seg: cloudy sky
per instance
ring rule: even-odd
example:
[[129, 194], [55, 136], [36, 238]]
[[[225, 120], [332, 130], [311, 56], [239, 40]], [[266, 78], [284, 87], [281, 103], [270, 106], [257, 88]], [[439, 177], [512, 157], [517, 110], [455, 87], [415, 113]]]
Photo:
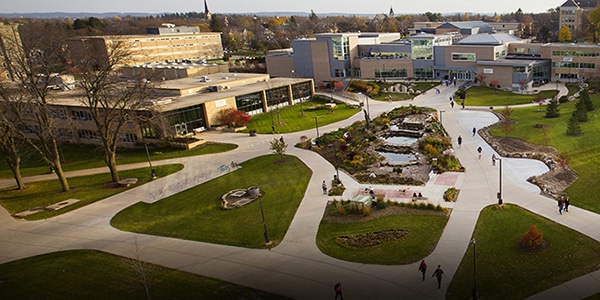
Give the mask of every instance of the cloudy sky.
[[[408, 14], [423, 13], [427, 11], [445, 13], [467, 12], [484, 13], [502, 13], [513, 12], [520, 8], [526, 13], [533, 13], [546, 11], [550, 8], [555, 8], [561, 5], [566, 0], [506, 0], [502, 1], [480, 0], [471, 1], [465, 0], [422, 0], [418, 1], [350, 0], [300, 0], [208, 0], [209, 10], [214, 13], [242, 13], [265, 12], [309, 12], [313, 10], [317, 13], [351, 13], [364, 14], [387, 13], [392, 6], [396, 14]], [[2, 0], [1, 13], [49, 12], [145, 12], [149, 13], [203, 11], [204, 9], [203, 0], [170, 0], [166, 1], [146, 0], [63, 0], [54, 1], [42, 0]]]

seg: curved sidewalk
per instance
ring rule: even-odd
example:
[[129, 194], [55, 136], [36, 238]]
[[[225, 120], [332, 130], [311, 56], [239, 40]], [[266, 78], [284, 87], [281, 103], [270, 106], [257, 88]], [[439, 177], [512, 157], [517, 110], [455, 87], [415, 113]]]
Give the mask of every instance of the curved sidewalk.
[[[399, 104], [411, 104], [435, 107], [445, 111], [443, 117], [444, 126], [452, 138], [463, 135], [463, 144], [456, 154], [468, 171], [455, 181], [457, 188], [461, 189], [459, 200], [453, 206], [452, 214], [435, 250], [425, 259], [430, 266], [441, 264], [445, 272], [442, 288], [438, 290], [432, 277], [422, 283], [417, 270], [417, 263], [399, 266], [370, 265], [341, 261], [322, 254], [315, 245], [316, 233], [327, 202], [330, 198], [321, 194], [321, 180], [330, 178], [335, 171], [331, 165], [316, 153], [290, 147], [287, 152], [298, 157], [314, 171], [306, 192], [287, 233], [280, 245], [271, 250], [249, 249], [122, 232], [110, 226], [110, 219], [119, 211], [139, 201], [153, 202], [220, 175], [217, 166], [234, 160], [240, 162], [269, 152], [269, 140], [280, 135], [260, 135], [255, 137], [239, 134], [213, 134], [206, 136], [211, 140], [238, 144], [239, 148], [229, 152], [168, 161], [184, 163], [186, 167], [180, 172], [51, 219], [30, 222], [12, 219], [4, 209], [0, 210], [0, 263], [44, 253], [70, 249], [95, 249], [129, 257], [134, 255], [134, 243], [138, 243], [149, 261], [173, 268], [220, 279], [298, 299], [321, 299], [333, 296], [332, 286], [336, 282], [342, 282], [345, 296], [350, 299], [444, 299], [446, 290], [469, 244], [480, 210], [496, 201], [498, 176], [497, 167], [491, 166], [491, 150], [480, 137], [471, 135], [471, 127], [480, 128], [495, 121], [491, 113], [450, 108], [448, 98], [455, 88], [441, 88], [441, 94], [428, 93], [413, 100], [390, 104], [386, 102], [371, 101], [370, 110], [373, 117]], [[504, 197], [506, 202], [514, 203], [590, 236], [600, 241], [600, 233], [595, 232], [593, 224], [598, 224], [600, 216], [573, 207], [573, 214], [559, 216], [552, 200], [539, 195], [539, 190], [523, 180], [525, 170], [532, 174], [544, 171], [544, 165], [535, 161], [504, 159]], [[541, 300], [545, 295], [557, 293], [576, 300], [580, 293], [573, 292], [572, 287], [598, 274], [593, 273], [534, 296]], [[342, 122], [320, 127], [320, 131], [327, 132], [363, 119], [360, 113]], [[314, 136], [314, 129], [283, 136], [291, 145], [303, 135]], [[341, 179], [349, 189], [361, 187], [342, 171]], [[431, 182], [423, 188], [423, 194], [434, 193], [440, 188]], [[478, 144], [484, 147], [484, 157], [479, 161], [475, 149]], [[600, 292], [600, 284], [595, 284], [587, 293]]]

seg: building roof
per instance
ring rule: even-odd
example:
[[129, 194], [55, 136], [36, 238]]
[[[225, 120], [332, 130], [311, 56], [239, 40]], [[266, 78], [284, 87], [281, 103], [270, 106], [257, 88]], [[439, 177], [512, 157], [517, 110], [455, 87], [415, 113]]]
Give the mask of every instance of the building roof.
[[491, 27], [490, 25], [482, 21], [459, 21], [457, 22], [447, 22], [437, 27], [438, 28], [452, 28], [463, 29], [482, 28], [486, 28]]
[[457, 44], [464, 45], [499, 45], [510, 42], [520, 42], [524, 40], [509, 34], [503, 33], [497, 33], [495, 34], [479, 34], [471, 35], [457, 42]]
[[594, 8], [599, 5], [598, 4], [598, 0], [578, 0], [576, 1], [572, 0], [568, 0], [562, 4], [561, 7], [569, 7], [588, 8]]

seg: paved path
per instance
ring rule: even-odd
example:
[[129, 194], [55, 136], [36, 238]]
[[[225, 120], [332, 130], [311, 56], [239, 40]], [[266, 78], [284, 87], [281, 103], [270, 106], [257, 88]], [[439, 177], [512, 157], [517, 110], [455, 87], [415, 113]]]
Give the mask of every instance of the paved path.
[[[413, 100], [396, 103], [370, 101], [370, 112], [373, 117], [400, 104], [410, 104], [434, 107], [443, 110], [443, 124], [454, 141], [459, 134], [463, 136], [462, 148], [456, 148], [456, 154], [468, 171], [464, 173], [452, 173], [435, 176], [423, 187], [409, 187], [432, 199], [441, 199], [441, 193], [450, 186], [455, 186], [461, 190], [457, 203], [440, 203], [453, 209], [447, 225], [434, 251], [425, 258], [431, 270], [440, 263], [446, 273], [440, 290], [431, 277], [423, 283], [417, 270], [417, 263], [400, 266], [381, 266], [340, 261], [322, 254], [314, 244], [318, 226], [329, 197], [321, 194], [322, 179], [330, 179], [336, 170], [317, 153], [289, 147], [288, 153], [297, 156], [314, 171], [307, 190], [288, 231], [280, 245], [271, 250], [249, 249], [124, 232], [110, 226], [109, 221], [117, 212], [139, 201], [151, 203], [221, 175], [218, 166], [234, 161], [241, 162], [270, 152], [269, 141], [279, 135], [260, 135], [256, 137], [230, 133], [204, 133], [208, 140], [238, 144], [239, 148], [230, 152], [164, 161], [160, 164], [180, 162], [186, 165], [182, 171], [57, 217], [40, 221], [14, 220], [4, 209], [0, 209], [0, 263], [45, 253], [71, 249], [95, 249], [124, 256], [133, 257], [136, 243], [143, 248], [147, 260], [169, 267], [219, 279], [299, 299], [321, 299], [333, 297], [333, 283], [342, 282], [347, 299], [443, 299], [447, 288], [469, 244], [480, 210], [486, 206], [495, 203], [498, 186], [498, 167], [491, 164], [492, 149], [477, 135], [473, 136], [470, 129], [482, 127], [497, 121], [491, 113], [478, 110], [461, 110], [458, 105], [451, 109], [448, 99], [455, 87], [442, 87], [440, 94], [428, 93]], [[547, 168], [544, 164], [531, 160], [503, 158], [503, 193], [505, 202], [517, 204], [535, 213], [574, 229], [600, 241], [600, 233], [594, 225], [600, 223], [600, 216], [571, 206], [569, 214], [558, 215], [554, 201], [539, 195], [539, 189], [525, 181], [527, 177], [545, 172]], [[594, 272], [535, 295], [531, 299], [578, 299], [600, 292], [600, 272]], [[341, 172], [340, 177], [347, 187], [346, 199], [365, 187]], [[360, 113], [342, 122], [320, 127], [320, 132], [327, 132], [361, 119], [364, 115]], [[295, 143], [303, 135], [315, 137], [315, 129], [284, 135], [289, 144]], [[68, 176], [107, 171], [102, 168], [72, 173]], [[401, 187], [373, 186], [378, 191], [397, 190]], [[479, 160], [476, 149], [479, 144], [483, 147], [483, 157]], [[0, 180], [0, 185], [9, 183]], [[146, 166], [142, 164], [130, 167]]]

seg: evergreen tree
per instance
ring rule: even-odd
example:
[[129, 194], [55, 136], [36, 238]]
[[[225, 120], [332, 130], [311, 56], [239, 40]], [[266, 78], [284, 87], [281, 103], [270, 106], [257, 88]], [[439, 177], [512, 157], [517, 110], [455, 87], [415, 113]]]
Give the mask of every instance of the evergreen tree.
[[583, 99], [579, 99], [581, 100], [578, 100], [576, 105], [576, 109], [573, 113], [573, 117], [575, 117], [576, 118], [578, 122], [586, 122], [589, 120], [587, 114], [587, 110], [584, 102]]
[[555, 100], [557, 99], [552, 99], [549, 103], [546, 108], [546, 113], [545, 117], [548, 118], [554, 118], [559, 117], [560, 113], [559, 114], [558, 102]]
[[588, 89], [586, 88], [580, 92], [580, 101], [584, 101], [583, 102], [587, 111], [594, 111], [595, 109], [594, 105], [590, 98]]
[[581, 128], [578, 121], [577, 120], [577, 119], [574, 114], [568, 121], [566, 134], [569, 136], [578, 136], [582, 134]]
[[211, 32], [221, 32], [223, 31], [223, 27], [219, 18], [215, 16], [212, 16], [210, 20], [210, 28]]

